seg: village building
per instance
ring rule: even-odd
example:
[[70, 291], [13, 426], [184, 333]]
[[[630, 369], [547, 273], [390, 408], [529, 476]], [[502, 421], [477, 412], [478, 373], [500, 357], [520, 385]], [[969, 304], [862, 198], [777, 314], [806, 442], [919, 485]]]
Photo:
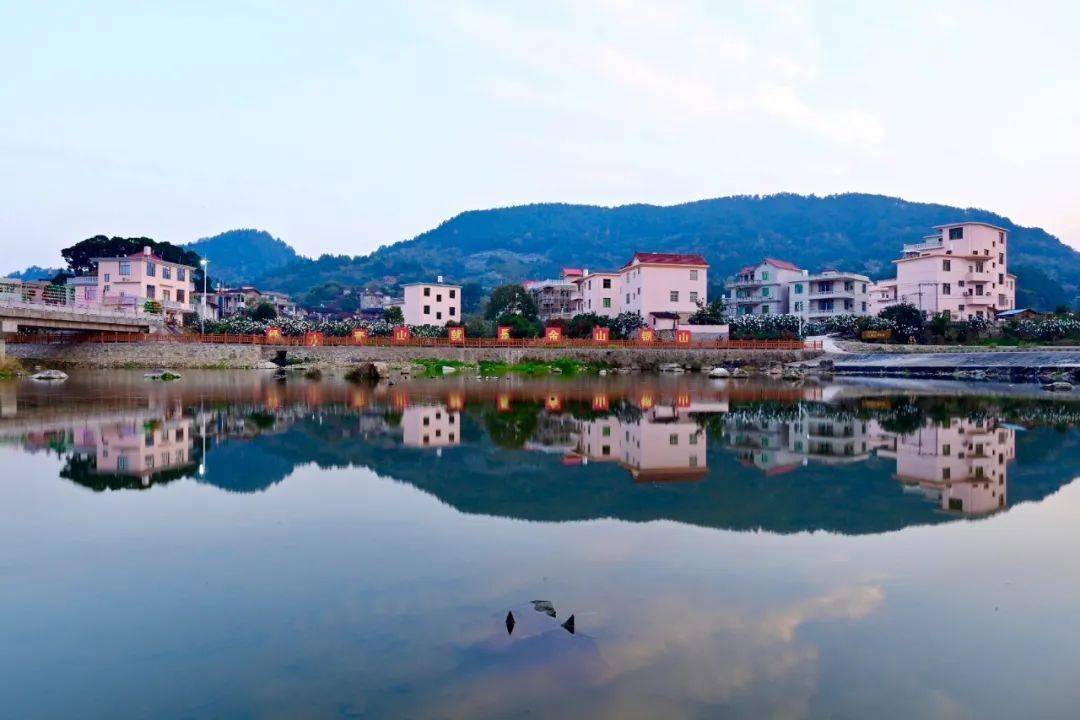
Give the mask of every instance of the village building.
[[435, 283], [416, 282], [403, 285], [404, 294], [403, 313], [405, 325], [434, 325], [443, 326], [452, 322], [461, 322], [461, 285], [444, 283], [441, 275]]
[[193, 278], [194, 268], [183, 264], [166, 261], [152, 252], [148, 245], [142, 252], [123, 257], [106, 257], [93, 259], [97, 266], [98, 295], [104, 308], [136, 312], [159, 306], [167, 325], [181, 325], [185, 315], [194, 313], [193, 298], [194, 289]]

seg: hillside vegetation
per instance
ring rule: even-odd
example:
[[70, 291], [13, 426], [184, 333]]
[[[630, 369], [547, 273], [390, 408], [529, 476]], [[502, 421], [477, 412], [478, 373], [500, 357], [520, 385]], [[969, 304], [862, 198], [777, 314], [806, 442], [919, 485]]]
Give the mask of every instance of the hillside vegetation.
[[477, 282], [487, 290], [505, 282], [553, 276], [565, 265], [596, 269], [614, 269], [627, 262], [635, 250], [701, 252], [710, 262], [713, 291], [738, 268], [767, 256], [786, 259], [814, 271], [831, 266], [864, 273], [875, 279], [889, 276], [903, 243], [917, 241], [935, 225], [967, 220], [988, 222], [1009, 229], [1011, 240], [1010, 269], [1018, 275], [1018, 305], [1050, 308], [1063, 303], [1074, 305], [1080, 290], [1080, 254], [1040, 228], [1019, 227], [1006, 218], [988, 211], [914, 202], [879, 195], [847, 194], [823, 197], [782, 194], [767, 196], [739, 196], [698, 201], [674, 206], [630, 205], [608, 208], [588, 205], [544, 204], [464, 212], [413, 239], [384, 247], [367, 256], [324, 256], [314, 260], [302, 259], [265, 272], [258, 279], [259, 284], [299, 294], [323, 283], [392, 286], [441, 274], [457, 282]]

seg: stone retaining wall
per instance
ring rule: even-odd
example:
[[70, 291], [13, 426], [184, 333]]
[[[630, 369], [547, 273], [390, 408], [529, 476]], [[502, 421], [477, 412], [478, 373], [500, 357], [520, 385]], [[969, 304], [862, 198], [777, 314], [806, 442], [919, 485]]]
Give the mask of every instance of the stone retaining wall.
[[367, 361], [402, 362], [422, 358], [456, 360], [474, 364], [482, 360], [514, 363], [526, 360], [551, 361], [570, 358], [586, 362], [605, 362], [620, 366], [652, 367], [664, 363], [677, 363], [685, 365], [758, 365], [806, 360], [820, 355], [821, 351], [779, 350], [751, 350], [600, 348], [470, 348], [424, 347], [322, 347], [314, 348], [232, 345], [217, 344], [148, 342], [113, 344], [85, 343], [67, 345], [53, 344], [8, 344], [8, 354], [22, 359], [42, 362], [98, 367], [252, 368], [267, 360], [274, 360], [282, 349], [290, 360], [299, 360], [333, 366], [348, 366]]

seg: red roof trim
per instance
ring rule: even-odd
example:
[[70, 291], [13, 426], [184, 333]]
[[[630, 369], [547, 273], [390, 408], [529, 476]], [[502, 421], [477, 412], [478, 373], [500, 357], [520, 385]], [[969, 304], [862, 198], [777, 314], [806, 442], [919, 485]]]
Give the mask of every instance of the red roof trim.
[[701, 254], [660, 253], [636, 252], [631, 260], [623, 267], [628, 267], [636, 261], [643, 264], [695, 265], [706, 267], [710, 265]]

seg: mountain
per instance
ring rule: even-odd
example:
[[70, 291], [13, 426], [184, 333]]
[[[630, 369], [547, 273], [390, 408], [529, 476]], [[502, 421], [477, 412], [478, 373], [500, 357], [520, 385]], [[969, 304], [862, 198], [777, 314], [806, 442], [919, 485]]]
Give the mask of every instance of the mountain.
[[27, 268], [25, 270], [12, 272], [5, 275], [3, 277], [25, 281], [38, 280], [50, 280], [62, 271], [58, 268], [45, 268], [35, 265]]
[[614, 207], [560, 204], [541, 204], [464, 212], [415, 238], [383, 247], [368, 256], [324, 256], [314, 260], [304, 259], [266, 271], [256, 282], [299, 295], [317, 285], [330, 282], [356, 286], [370, 283], [389, 286], [440, 275], [457, 282], [474, 281], [489, 289], [504, 282], [555, 276], [563, 266], [608, 269], [621, 267], [638, 250], [702, 253], [711, 263], [712, 296], [728, 275], [765, 256], [787, 259], [813, 271], [832, 266], [867, 274], [876, 280], [890, 275], [903, 243], [917, 241], [936, 225], [960, 221], [983, 221], [1008, 229], [1011, 239], [1010, 269], [1018, 275], [1018, 305], [1051, 309], [1060, 303], [1075, 305], [1080, 292], [1080, 254], [1042, 229], [1018, 226], [1007, 218], [986, 210], [913, 202], [886, 196], [850, 193], [823, 197], [788, 194], [725, 197], [669, 206], [636, 204]]
[[253, 229], [232, 230], [185, 245], [185, 249], [193, 251], [210, 261], [210, 278], [231, 285], [250, 283], [270, 272], [302, 260], [292, 247], [283, 241], [272, 236], [268, 232]]

